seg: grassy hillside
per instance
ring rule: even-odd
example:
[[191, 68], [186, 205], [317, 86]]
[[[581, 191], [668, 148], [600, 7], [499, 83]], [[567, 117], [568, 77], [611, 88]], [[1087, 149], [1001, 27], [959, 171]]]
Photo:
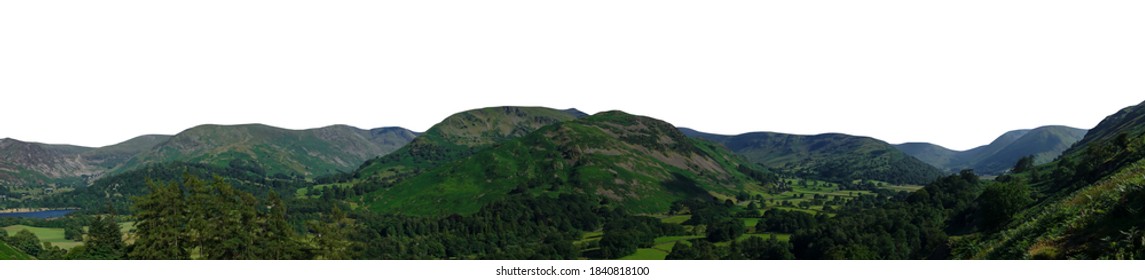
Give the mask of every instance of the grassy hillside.
[[996, 231], [985, 231], [960, 237], [954, 244], [955, 257], [965, 258], [1012, 259], [1036, 258], [1055, 259], [1145, 259], [1145, 236], [1142, 232], [1145, 209], [1145, 159], [1145, 124], [1138, 116], [1145, 114], [1145, 106], [1139, 105], [1124, 110], [1107, 118], [1058, 160], [1012, 176], [1008, 179], [1028, 186], [1035, 190], [1036, 201], [1015, 214], [1004, 227]]
[[342, 125], [306, 130], [290, 130], [257, 124], [227, 126], [217, 125], [204, 125], [189, 129], [172, 137], [167, 141], [133, 158], [117, 171], [123, 171], [141, 167], [148, 164], [179, 161], [201, 163], [216, 166], [247, 166], [263, 170], [268, 174], [318, 176], [352, 170], [367, 159], [392, 152], [412, 139], [415, 134], [403, 129], [383, 129], [368, 131]]
[[907, 155], [884, 142], [876, 139], [839, 134], [828, 134], [805, 136], [766, 132], [759, 132], [730, 136], [715, 135], [686, 130], [695, 137], [710, 140], [721, 144], [736, 154], [745, 156], [749, 160], [772, 168], [790, 172], [800, 177], [815, 178], [837, 182], [848, 182], [861, 179], [876, 180], [898, 184], [924, 184], [943, 174], [936, 168]]
[[632, 211], [646, 213], [666, 211], [672, 202], [681, 199], [711, 199], [715, 197], [729, 197], [740, 191], [763, 188], [759, 181], [750, 178], [745, 172], [761, 178], [766, 174], [715, 145], [686, 137], [670, 124], [654, 119], [613, 111], [547, 126], [518, 139], [498, 144], [467, 157], [444, 164], [427, 172], [366, 195], [363, 201], [371, 211], [420, 215], [438, 215], [454, 213], [472, 213], [484, 205], [514, 193], [554, 194], [559, 193], [581, 193], [601, 196]]
[[35, 259], [12, 247], [0, 239], [0, 260], [30, 260]]

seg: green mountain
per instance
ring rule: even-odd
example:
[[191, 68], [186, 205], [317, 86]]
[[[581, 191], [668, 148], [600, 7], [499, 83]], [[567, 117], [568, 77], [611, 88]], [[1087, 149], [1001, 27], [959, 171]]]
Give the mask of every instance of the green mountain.
[[1018, 130], [1007, 132], [989, 144], [965, 151], [953, 151], [934, 144], [924, 143], [907, 143], [895, 146], [900, 150], [927, 163], [949, 172], [965, 169], [974, 169], [977, 173], [993, 175], [1004, 173], [1022, 157], [1034, 155], [1036, 164], [1041, 164], [1051, 161], [1079, 140], [1086, 134], [1086, 130], [1062, 126], [1046, 126], [1030, 130]]
[[461, 112], [450, 116], [432, 127], [405, 146], [390, 154], [367, 161], [355, 172], [357, 177], [372, 180], [391, 180], [397, 177], [417, 173], [444, 163], [467, 156], [481, 149], [506, 141], [524, 136], [544, 126], [581, 117], [586, 114], [575, 109], [559, 110], [540, 107], [514, 107], [506, 106], [483, 108]]
[[498, 143], [464, 157], [444, 163], [421, 174], [398, 182], [365, 195], [360, 201], [376, 212], [427, 215], [465, 214], [477, 211], [480, 207], [515, 193], [527, 193], [552, 196], [561, 193], [576, 193], [597, 195], [637, 213], [666, 212], [672, 202], [682, 199], [700, 199], [727, 198], [743, 190], [764, 188], [761, 183], [773, 182], [775, 177], [712, 143], [687, 137], [670, 124], [651, 118], [610, 111], [579, 119], [565, 121], [546, 126], [521, 137]]
[[860, 179], [876, 180], [899, 184], [924, 184], [942, 175], [940, 171], [931, 166], [900, 151], [885, 142], [873, 138], [853, 136], [842, 134], [826, 134], [807, 136], [767, 132], [756, 132], [732, 136], [710, 134], [688, 129], [682, 129], [687, 135], [718, 143], [753, 162], [775, 169], [787, 171], [800, 176], [838, 182], [849, 182]]
[[1125, 109], [1105, 119], [1057, 160], [1016, 174], [999, 178], [1010, 188], [1031, 188], [1034, 192], [1035, 203], [1017, 206], [1021, 210], [1003, 223], [1001, 229], [964, 236], [954, 243], [956, 257], [969, 258], [1010, 259], [1037, 258], [1062, 259], [1145, 259], [1145, 223], [1145, 158], [1145, 122], [1141, 121], [1145, 113], [1145, 102]]
[[138, 168], [148, 164], [172, 162], [178, 161], [209, 164], [215, 166], [242, 166], [263, 172], [269, 175], [279, 174], [283, 175], [296, 174], [303, 176], [318, 176], [353, 170], [367, 159], [388, 153], [398, 149], [415, 137], [416, 133], [400, 128], [389, 128], [365, 130], [343, 125], [338, 125], [306, 130], [290, 130], [258, 124], [241, 125], [201, 125], [182, 132], [162, 143], [133, 157], [116, 171], [123, 171]]

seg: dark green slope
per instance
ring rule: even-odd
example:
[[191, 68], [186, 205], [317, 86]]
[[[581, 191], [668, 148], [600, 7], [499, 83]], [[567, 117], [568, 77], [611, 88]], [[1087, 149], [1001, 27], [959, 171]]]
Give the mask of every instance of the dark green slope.
[[540, 107], [514, 107], [506, 106], [476, 109], [458, 113], [448, 117], [414, 139], [407, 145], [390, 154], [367, 161], [355, 172], [357, 177], [364, 180], [391, 181], [396, 177], [420, 172], [445, 162], [464, 157], [491, 145], [523, 136], [541, 127], [559, 122], [575, 119], [584, 114], [572, 108], [564, 111]]
[[32, 260], [35, 259], [22, 252], [12, 247], [0, 239], [0, 260]]
[[[441, 215], [455, 213], [472, 213], [484, 205], [503, 198], [512, 193], [529, 193], [553, 195], [560, 193], [580, 193], [597, 195], [634, 212], [647, 213], [666, 211], [672, 202], [681, 199], [699, 199], [726, 198], [741, 190], [762, 188], [759, 181], [775, 180], [773, 176], [752, 166], [714, 144], [686, 137], [670, 124], [658, 120], [612, 111], [544, 127], [522, 138], [498, 144], [467, 157], [447, 163], [422, 174], [366, 195], [363, 201], [372, 211], [421, 215]], [[755, 174], [755, 180], [743, 173]]]
[[714, 135], [687, 129], [683, 131], [692, 136], [722, 144], [734, 153], [744, 156], [749, 160], [773, 168], [791, 172], [801, 177], [808, 177], [839, 182], [847, 182], [860, 179], [878, 180], [898, 184], [924, 184], [942, 175], [936, 168], [907, 155], [884, 142], [873, 138], [853, 136], [842, 134], [826, 134], [807, 136], [767, 132], [756, 132], [732, 136]]
[[225, 126], [221, 125], [203, 125], [192, 128], [178, 134], [149, 150], [141, 153], [117, 169], [119, 173], [149, 164], [181, 161], [207, 164], [215, 166], [247, 166], [262, 169], [268, 174], [297, 174], [305, 176], [318, 176], [352, 170], [367, 159], [392, 152], [407, 143], [416, 135], [412, 132], [398, 128], [381, 129], [370, 131], [339, 125], [307, 130], [289, 130], [258, 124]]
[[1041, 164], [1051, 161], [1072, 145], [1080, 140], [1085, 135], [1086, 130], [1062, 126], [1046, 126], [1028, 130], [1017, 130], [1008, 132], [997, 138], [989, 144], [965, 151], [953, 151], [934, 144], [924, 143], [907, 143], [894, 146], [899, 150], [920, 160], [948, 172], [953, 172], [964, 169], [971, 169], [980, 174], [995, 175], [1004, 173], [1019, 159], [1026, 156], [1034, 155], [1036, 163]]
[[1131, 136], [1143, 133], [1145, 133], [1145, 110], [1140, 109], [1145, 106], [1145, 102], [1134, 106], [1128, 107], [1106, 118], [1086, 134], [1084, 139], [1077, 142], [1078, 146], [1083, 146], [1089, 143], [1097, 141], [1113, 141], [1121, 134], [1126, 134]]
[[1145, 159], [1145, 124], [1140, 117], [1145, 115], [1145, 104], [1127, 108], [1105, 119], [1056, 161], [1008, 177], [1008, 181], [1030, 186], [1036, 193], [1036, 202], [1023, 208], [1001, 230], [983, 232], [963, 237], [955, 245], [956, 257], [967, 258], [1011, 259], [1034, 258], [1067, 259], [1145, 259], [1145, 206]]

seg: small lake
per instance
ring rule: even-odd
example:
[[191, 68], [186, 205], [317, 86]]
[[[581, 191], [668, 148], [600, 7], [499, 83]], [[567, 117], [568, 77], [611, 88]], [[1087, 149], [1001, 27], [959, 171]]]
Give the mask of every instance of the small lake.
[[0, 218], [40, 218], [44, 219], [49, 218], [55, 218], [64, 216], [77, 210], [71, 209], [66, 209], [64, 210], [52, 210], [31, 212], [15, 213], [0, 213]]

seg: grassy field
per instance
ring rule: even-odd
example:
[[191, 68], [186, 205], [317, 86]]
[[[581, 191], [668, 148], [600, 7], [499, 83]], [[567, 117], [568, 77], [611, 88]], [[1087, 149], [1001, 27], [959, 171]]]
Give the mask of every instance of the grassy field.
[[661, 222], [669, 224], [681, 224], [691, 218], [691, 215], [675, 215], [673, 216], [659, 216], [657, 217], [661, 219]]
[[753, 228], [759, 223], [760, 219], [761, 218], [741, 218], [746, 228]]
[[670, 243], [674, 243], [678, 241], [684, 240], [688, 240], [704, 238], [704, 236], [696, 235], [688, 235], [684, 236], [669, 236], [659, 237], [655, 239], [654, 243], [659, 244]]
[[83, 243], [81, 242], [64, 239], [64, 228], [47, 228], [33, 227], [22, 225], [14, 225], [3, 228], [11, 235], [14, 235], [18, 232], [26, 229], [36, 235], [42, 242], [50, 242], [54, 245], [66, 249], [70, 249]]
[[[70, 249], [82, 244], [84, 243], [81, 242], [65, 239], [64, 230], [63, 228], [44, 228], [21, 225], [12, 225], [14, 226], [3, 227], [11, 236], [22, 230], [27, 229], [39, 238], [43, 242], [50, 242], [54, 245], [64, 249]], [[125, 241], [129, 244], [133, 242], [133, 235], [127, 234], [132, 230], [134, 230], [134, 222], [121, 222], [119, 225], [124, 236]], [[85, 232], [88, 227], [84, 227]]]
[[902, 191], [913, 192], [923, 188], [923, 186], [911, 185], [906, 185], [902, 186], [884, 186], [879, 188], [881, 188], [896, 191]]
[[620, 258], [620, 260], [664, 260], [668, 254], [668, 252], [662, 250], [641, 248], [642, 249], [637, 249], [637, 252], [631, 255]]

